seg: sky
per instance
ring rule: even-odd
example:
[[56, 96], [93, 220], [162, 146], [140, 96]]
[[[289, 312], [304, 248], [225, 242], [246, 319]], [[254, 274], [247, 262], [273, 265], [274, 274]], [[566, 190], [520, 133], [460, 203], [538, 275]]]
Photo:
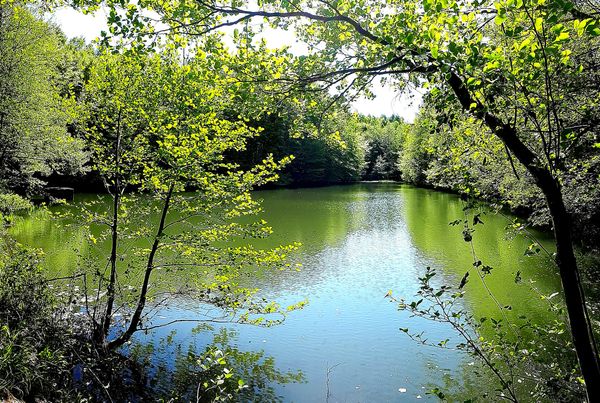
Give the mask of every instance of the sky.
[[[366, 115], [383, 116], [399, 115], [407, 121], [412, 122], [418, 110], [421, 99], [421, 95], [416, 91], [412, 93], [413, 97], [407, 94], [401, 96], [394, 89], [375, 83], [372, 88], [375, 99], [358, 99], [352, 103], [352, 110]], [[58, 24], [69, 38], [82, 37], [89, 43], [98, 36], [102, 30], [106, 30], [106, 15], [101, 9], [93, 15], [85, 15], [70, 8], [63, 8], [55, 11], [50, 19]], [[295, 36], [292, 32], [278, 31], [266, 32], [265, 37], [269, 46], [278, 47], [284, 45], [292, 45], [292, 52], [294, 47], [303, 47], [297, 43]]]

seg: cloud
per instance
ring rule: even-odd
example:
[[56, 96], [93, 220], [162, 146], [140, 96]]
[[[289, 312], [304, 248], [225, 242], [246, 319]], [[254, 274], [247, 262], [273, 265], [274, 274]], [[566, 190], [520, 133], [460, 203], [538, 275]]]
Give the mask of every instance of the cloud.
[[78, 37], [83, 37], [88, 42], [90, 42], [99, 36], [102, 30], [107, 30], [107, 26], [106, 22], [107, 18], [103, 10], [99, 10], [91, 15], [87, 15], [70, 8], [59, 8], [51, 15], [50, 19], [59, 25], [67, 37], [71, 38]]

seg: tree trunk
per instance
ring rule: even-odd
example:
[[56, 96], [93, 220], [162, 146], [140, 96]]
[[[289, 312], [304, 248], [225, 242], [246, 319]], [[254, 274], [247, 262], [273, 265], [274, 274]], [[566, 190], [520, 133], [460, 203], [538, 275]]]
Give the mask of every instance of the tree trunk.
[[586, 385], [588, 402], [600, 402], [600, 364], [592, 326], [588, 314], [576, 259], [574, 253], [572, 241], [572, 224], [564, 203], [559, 182], [538, 158], [536, 154], [523, 143], [519, 137], [515, 128], [503, 122], [500, 118], [486, 111], [484, 107], [473, 98], [460, 77], [455, 73], [451, 71], [448, 83], [457, 97], [463, 108], [485, 122], [494, 134], [503, 141], [506, 146], [524, 166], [532, 176], [544, 195], [551, 215], [557, 251], [556, 260], [560, 275], [563, 288], [572, 337], [583, 377]]
[[150, 277], [154, 267], [154, 259], [162, 238], [166, 220], [166, 218], [170, 205], [171, 198], [173, 193], [174, 186], [172, 183], [167, 193], [163, 206], [159, 225], [149, 254], [143, 281], [137, 305], [128, 327], [125, 332], [115, 339], [108, 343], [107, 348], [112, 349], [117, 348], [129, 341], [131, 337], [138, 329], [145, 306], [150, 279]]
[[109, 332], [110, 326], [112, 319], [113, 309], [115, 298], [115, 290], [117, 270], [118, 227], [119, 221], [119, 212], [121, 197], [121, 186], [119, 173], [120, 163], [121, 139], [121, 119], [122, 113], [119, 108], [117, 122], [115, 148], [114, 151], [115, 177], [115, 184], [113, 200], [113, 214], [111, 226], [111, 241], [110, 268], [110, 274], [109, 283], [107, 289], [107, 304], [100, 324], [100, 328], [96, 335], [96, 341], [100, 344], [104, 344]]
[[98, 342], [103, 343], [107, 336], [110, 328], [110, 324], [112, 320], [112, 312], [114, 304], [117, 266], [118, 229], [118, 211], [120, 204], [120, 190], [117, 185], [113, 201], [113, 217], [111, 225], [111, 243], [110, 266], [110, 274], [109, 283], [107, 289], [107, 304], [101, 322], [101, 328], [98, 337]]
[[587, 310], [579, 272], [573, 248], [571, 230], [572, 226], [570, 218], [564, 204], [560, 187], [555, 180], [554, 185], [540, 186], [545, 195], [552, 219], [557, 252], [556, 253], [556, 263], [559, 269], [564, 293], [573, 341], [577, 354], [583, 377], [586, 383], [588, 402], [600, 402], [600, 365], [592, 327]]

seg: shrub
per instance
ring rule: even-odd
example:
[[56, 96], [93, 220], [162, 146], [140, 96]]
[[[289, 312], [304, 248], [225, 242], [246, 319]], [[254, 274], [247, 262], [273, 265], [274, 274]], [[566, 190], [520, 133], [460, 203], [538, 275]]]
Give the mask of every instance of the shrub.
[[70, 373], [65, 356], [66, 345], [65, 341], [66, 333], [53, 314], [53, 300], [39, 265], [39, 254], [12, 242], [3, 241], [0, 245], [1, 254], [0, 261], [0, 397], [13, 395], [17, 398], [29, 399], [37, 396], [56, 397], [59, 392], [57, 386], [69, 382]]
[[0, 221], [10, 222], [10, 216], [16, 213], [21, 213], [30, 211], [33, 207], [30, 201], [16, 194], [8, 193], [0, 193]]

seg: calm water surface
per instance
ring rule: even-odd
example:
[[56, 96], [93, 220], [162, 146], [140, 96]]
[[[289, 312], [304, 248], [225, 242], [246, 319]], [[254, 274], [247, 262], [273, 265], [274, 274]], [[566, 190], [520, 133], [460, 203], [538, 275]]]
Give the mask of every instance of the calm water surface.
[[[458, 283], [465, 272], [472, 268], [471, 246], [462, 239], [462, 226], [449, 226], [450, 222], [464, 217], [463, 204], [453, 195], [401, 185], [383, 183], [308, 189], [275, 190], [257, 192], [256, 197], [264, 200], [265, 217], [274, 230], [274, 235], [262, 244], [270, 247], [299, 240], [304, 246], [294, 258], [302, 263], [302, 271], [278, 273], [259, 281], [262, 295], [285, 304], [308, 299], [310, 304], [302, 310], [292, 313], [282, 325], [270, 328], [234, 325], [224, 326], [237, 332], [235, 342], [240, 349], [251, 351], [262, 350], [274, 359], [279, 370], [300, 370], [304, 375], [305, 382], [273, 386], [284, 401], [305, 402], [324, 402], [329, 389], [329, 402], [373, 402], [431, 400], [425, 391], [434, 384], [443, 385], [442, 377], [451, 377], [459, 382], [471, 359], [462, 353], [422, 346], [409, 339], [398, 328], [408, 327], [415, 331], [425, 331], [431, 340], [456, 339], [454, 333], [446, 326], [417, 319], [397, 310], [384, 296], [391, 288], [396, 296], [410, 299], [419, 288], [417, 278], [429, 266], [436, 268], [445, 282]], [[476, 228], [474, 243], [477, 256], [483, 263], [494, 267], [493, 274], [487, 278], [488, 286], [502, 305], [512, 305], [514, 315], [525, 313], [539, 320], [547, 320], [547, 310], [526, 283], [533, 281], [539, 291], [549, 293], [559, 289], [559, 278], [546, 256], [526, 257], [524, 252], [531, 242], [521, 236], [507, 237], [505, 228], [511, 219], [490, 213], [482, 217], [485, 224]], [[14, 227], [13, 232], [23, 242], [44, 248], [50, 267], [58, 267], [69, 260], [69, 248], [84, 242], [81, 235], [70, 233], [48, 221], [38, 218], [25, 220]], [[465, 303], [478, 316], [499, 316], [499, 311], [477, 277], [472, 272]], [[191, 337], [193, 323], [175, 327], [177, 342], [202, 344], [210, 341], [210, 334]], [[183, 302], [161, 312], [163, 320], [184, 316], [191, 319], [195, 312], [190, 303]], [[153, 341], [167, 335], [173, 327], [145, 336], [144, 340]], [[547, 234], [535, 233], [544, 246], [552, 251], [552, 243]], [[525, 284], [515, 286], [514, 277], [519, 270]]]

